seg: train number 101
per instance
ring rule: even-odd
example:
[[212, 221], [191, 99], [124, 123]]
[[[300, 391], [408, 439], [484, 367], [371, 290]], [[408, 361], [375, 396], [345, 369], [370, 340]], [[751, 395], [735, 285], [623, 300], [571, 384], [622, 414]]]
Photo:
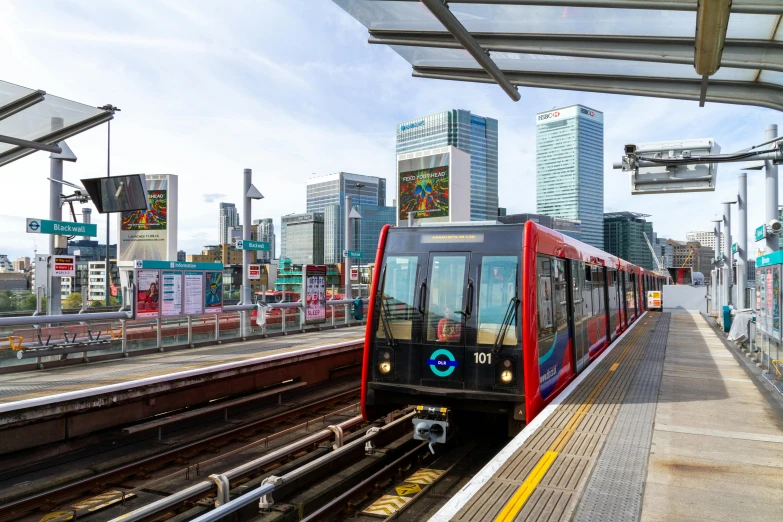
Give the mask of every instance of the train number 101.
[[480, 364], [490, 364], [492, 363], [491, 359], [493, 354], [489, 353], [480, 353], [476, 352], [478, 353], [474, 353], [475, 363]]

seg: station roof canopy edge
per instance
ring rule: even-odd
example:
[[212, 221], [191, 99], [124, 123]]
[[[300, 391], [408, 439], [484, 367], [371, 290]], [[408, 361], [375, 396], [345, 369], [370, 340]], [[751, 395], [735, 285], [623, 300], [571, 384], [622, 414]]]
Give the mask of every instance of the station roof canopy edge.
[[387, 45], [411, 64], [414, 77], [498, 84], [515, 101], [519, 99], [518, 86], [633, 95], [759, 106], [783, 111], [783, 3], [779, 0], [447, 0], [332, 0], [367, 28], [370, 43]]
[[26, 88], [0, 80], [0, 167], [40, 150], [57, 153], [61, 153], [61, 149], [57, 144], [66, 139], [112, 119], [115, 111], [101, 109], [48, 94], [44, 91]]

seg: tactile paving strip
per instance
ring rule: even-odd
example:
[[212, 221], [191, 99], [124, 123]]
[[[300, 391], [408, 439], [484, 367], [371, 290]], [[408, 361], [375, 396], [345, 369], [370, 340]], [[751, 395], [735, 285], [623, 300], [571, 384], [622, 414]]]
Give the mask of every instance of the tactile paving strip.
[[[648, 314], [620, 341], [600, 364], [543, 424], [458, 513], [452, 520], [461, 521], [491, 521], [504, 514], [504, 508], [517, 500], [519, 509], [506, 510], [505, 520], [568, 520], [574, 512], [577, 503], [632, 382], [637, 369], [662, 314]], [[529, 497], [519, 501], [519, 493], [538, 471], [540, 480], [528, 488]], [[556, 456], [544, 470], [537, 469], [546, 455], [556, 451]]]
[[669, 314], [664, 314], [657, 325], [650, 342], [609, 434], [603, 452], [597, 460], [573, 519], [579, 522], [617, 520], [629, 521], [639, 519], [642, 505], [644, 481], [647, 474], [647, 465], [661, 380], [670, 319]]
[[96, 387], [144, 378], [158, 376], [225, 363], [251, 359], [261, 356], [331, 344], [363, 338], [363, 327], [298, 334], [294, 335], [167, 352], [114, 360], [85, 365], [0, 375], [0, 403], [6, 403], [79, 389]]

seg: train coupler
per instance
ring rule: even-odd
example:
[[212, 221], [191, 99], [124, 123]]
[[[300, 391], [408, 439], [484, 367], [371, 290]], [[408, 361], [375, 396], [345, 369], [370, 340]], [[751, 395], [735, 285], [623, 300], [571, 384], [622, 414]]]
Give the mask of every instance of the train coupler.
[[429, 448], [432, 454], [434, 454], [434, 444], [446, 443], [449, 425], [449, 409], [444, 407], [432, 406], [416, 406], [416, 415], [413, 419], [414, 431], [414, 439], [429, 442]]

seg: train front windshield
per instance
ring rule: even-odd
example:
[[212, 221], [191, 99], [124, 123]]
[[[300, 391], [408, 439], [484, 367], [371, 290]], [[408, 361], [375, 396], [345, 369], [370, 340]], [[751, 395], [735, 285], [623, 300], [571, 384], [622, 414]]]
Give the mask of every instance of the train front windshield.
[[[519, 327], [521, 320], [520, 285], [523, 226], [495, 225], [479, 227], [391, 229], [388, 235], [374, 317], [375, 345], [382, 353], [376, 354], [375, 375], [376, 380], [422, 385], [482, 390], [521, 387], [521, 375], [508, 382], [500, 382], [496, 377], [513, 364], [515, 368], [521, 360]], [[385, 359], [390, 364], [379, 366]], [[380, 368], [391, 369], [385, 373]]]

